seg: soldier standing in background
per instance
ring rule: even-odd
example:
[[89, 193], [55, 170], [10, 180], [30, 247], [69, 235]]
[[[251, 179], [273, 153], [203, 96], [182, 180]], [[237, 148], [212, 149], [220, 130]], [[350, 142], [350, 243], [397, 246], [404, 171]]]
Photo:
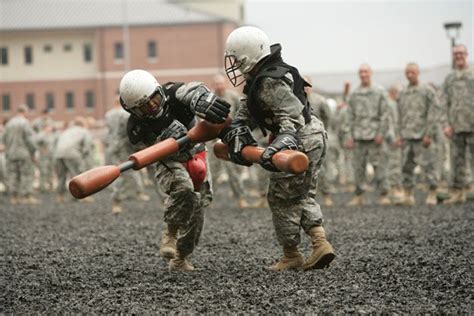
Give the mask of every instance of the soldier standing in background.
[[[438, 181], [435, 168], [435, 162], [436, 156], [432, 149], [431, 144], [436, 132], [436, 121], [439, 117], [439, 101], [435, 92], [430, 86], [419, 82], [419, 66], [414, 63], [409, 63], [406, 67], [405, 72], [409, 85], [400, 92], [398, 100], [398, 105], [399, 115], [396, 146], [402, 148], [403, 155], [402, 162], [403, 185], [404, 191], [403, 204], [411, 206], [416, 204], [413, 190], [414, 186], [414, 176], [413, 172], [416, 165], [422, 166], [427, 176], [429, 187], [429, 192], [425, 202], [426, 204], [433, 205], [437, 205], [436, 190]], [[425, 165], [422, 160], [427, 156], [431, 157], [431, 161]], [[423, 154], [426, 151], [430, 151], [430, 155]]]
[[387, 131], [387, 116], [389, 112], [386, 93], [383, 88], [372, 83], [372, 71], [369, 65], [363, 64], [359, 69], [359, 76], [362, 84], [350, 95], [348, 103], [348, 120], [344, 130], [345, 140], [345, 146], [350, 149], [354, 149], [354, 166], [356, 189], [355, 195], [348, 205], [351, 206], [363, 205], [365, 189], [367, 163], [369, 163], [374, 167], [377, 186], [380, 191], [380, 196], [378, 200], [378, 204], [383, 205], [391, 204], [388, 194], [388, 185], [386, 179], [386, 164], [382, 161], [384, 157], [384, 138]]
[[[251, 206], [247, 201], [245, 191], [243, 188], [241, 180], [241, 176], [244, 171], [243, 167], [233, 164], [226, 163], [211, 154], [209, 160], [212, 177], [212, 182], [214, 185], [214, 191], [216, 191], [217, 183], [218, 178], [224, 173], [227, 174], [229, 183], [234, 196], [237, 200], [240, 208], [247, 208]], [[238, 105], [240, 101], [240, 97], [238, 93], [230, 89], [226, 89], [226, 81], [223, 75], [217, 73], [213, 78], [212, 90], [214, 94], [226, 101], [231, 105], [229, 116], [232, 118], [237, 109]], [[216, 141], [212, 141], [209, 149]]]
[[47, 126], [51, 126], [55, 125], [53, 120], [50, 116], [50, 110], [49, 108], [45, 108], [38, 117], [33, 120], [31, 124], [32, 128], [33, 128], [34, 132], [38, 133], [42, 131], [43, 131], [44, 127]]
[[35, 143], [38, 150], [38, 158], [39, 180], [39, 190], [42, 192], [48, 192], [53, 189], [54, 167], [53, 159], [53, 155], [55, 143], [55, 137], [52, 125], [44, 125], [43, 128], [34, 138]]
[[[306, 86], [305, 90], [307, 98], [312, 110], [312, 114], [313, 114], [322, 121], [326, 130], [329, 128], [330, 116], [331, 115], [328, 103], [327, 104], [326, 98], [321, 95], [314, 92], [312, 86]], [[319, 174], [319, 181], [318, 185], [323, 197], [323, 205], [331, 207], [334, 203], [331, 197], [330, 193], [330, 188], [328, 176], [328, 172], [327, 168], [330, 157], [326, 157], [322, 167]], [[308, 83], [312, 85], [312, 80], [309, 76], [303, 77]]]
[[[57, 194], [56, 202], [60, 203], [64, 203], [64, 194], [66, 191], [66, 182], [69, 177], [75, 176], [84, 171], [87, 170], [87, 162], [93, 154], [94, 146], [92, 135], [85, 127], [85, 123], [83, 119], [79, 117], [69, 124], [71, 125], [59, 135], [54, 153], [55, 167], [58, 179]], [[88, 197], [81, 201], [91, 202], [95, 199]]]
[[395, 143], [397, 137], [398, 125], [398, 108], [397, 101], [401, 88], [399, 85], [392, 85], [389, 89], [388, 99], [389, 113], [388, 119], [390, 120], [389, 125], [389, 131], [386, 136], [386, 142], [389, 147], [387, 151], [387, 180], [389, 184], [390, 190], [389, 194], [392, 201], [396, 204], [401, 203], [403, 197], [403, 193], [401, 187], [401, 173], [402, 151]]
[[458, 203], [464, 203], [466, 199], [465, 191], [472, 182], [472, 179], [468, 179], [468, 169], [466, 156], [469, 150], [471, 157], [470, 161], [471, 169], [474, 173], [474, 69], [470, 67], [466, 60], [468, 55], [467, 48], [463, 45], [456, 45], [453, 49], [453, 57], [455, 65], [455, 69], [446, 78], [443, 85], [442, 103], [443, 117], [442, 121], [444, 134], [451, 140], [452, 160], [452, 174], [451, 197], [443, 202], [447, 204]]
[[7, 122], [3, 136], [3, 142], [5, 146], [5, 151], [8, 179], [8, 185], [10, 196], [10, 204], [38, 204], [41, 202], [32, 196], [33, 192], [34, 169], [33, 165], [35, 161], [34, 155], [36, 150], [33, 139], [33, 131], [29, 121], [25, 116], [28, 109], [26, 105], [20, 105], [18, 108], [18, 114]]
[[[136, 148], [130, 143], [127, 132], [127, 124], [130, 114], [123, 109], [120, 104], [118, 95], [114, 107], [105, 114], [105, 121], [107, 129], [106, 142], [106, 156], [107, 164], [118, 164], [126, 160], [129, 155], [136, 151]], [[145, 192], [144, 185], [141, 172], [133, 172], [124, 174], [115, 181], [113, 185], [112, 202], [112, 213], [119, 213], [123, 211], [122, 205], [122, 201], [132, 196], [141, 201], [149, 201], [150, 197]]]
[[3, 142], [4, 124], [0, 122], [0, 182], [3, 186], [3, 190], [1, 192], [4, 194], [8, 191], [7, 182], [6, 164], [5, 161], [5, 147]]

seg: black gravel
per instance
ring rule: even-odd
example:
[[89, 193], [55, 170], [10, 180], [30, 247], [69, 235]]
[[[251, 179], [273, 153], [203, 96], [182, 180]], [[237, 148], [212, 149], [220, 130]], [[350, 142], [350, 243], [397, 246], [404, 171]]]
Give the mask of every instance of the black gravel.
[[[275, 239], [269, 210], [242, 210], [229, 206], [229, 199], [222, 197], [208, 210], [201, 242], [191, 259], [198, 271], [185, 274], [168, 271], [166, 262], [158, 256], [159, 237], [163, 227], [161, 205], [155, 195], [155, 203], [127, 202], [128, 211], [118, 216], [111, 215], [108, 192], [102, 192], [94, 204], [81, 203], [55, 204], [51, 196], [43, 196], [43, 205], [10, 207], [5, 197], [0, 198], [1, 228], [0, 313], [30, 314], [35, 313], [145, 313], [150, 312], [213, 313], [310, 313], [317, 312], [362, 313], [380, 312], [397, 313], [471, 313], [473, 300], [473, 203], [451, 207], [381, 207], [373, 206], [351, 209], [342, 206], [350, 197], [346, 194], [336, 195], [338, 207], [325, 210], [327, 232], [339, 256], [329, 269], [306, 272], [292, 271], [277, 273], [265, 269], [281, 255]], [[303, 236], [303, 249], [307, 255], [310, 250], [308, 240]]]

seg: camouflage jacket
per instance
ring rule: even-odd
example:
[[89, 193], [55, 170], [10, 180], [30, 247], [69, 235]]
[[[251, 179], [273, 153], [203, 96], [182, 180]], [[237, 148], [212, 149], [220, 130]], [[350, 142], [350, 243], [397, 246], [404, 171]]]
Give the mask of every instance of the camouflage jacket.
[[442, 98], [441, 105], [443, 113], [442, 118], [443, 127], [451, 126], [456, 133], [463, 132], [474, 132], [474, 70], [472, 67], [464, 70], [455, 70], [446, 77], [442, 89]]
[[3, 143], [5, 147], [5, 152], [6, 158], [10, 160], [21, 159], [28, 159], [34, 157], [35, 150], [35, 146], [33, 138], [33, 130], [29, 121], [25, 117], [18, 115], [9, 120], [5, 127], [3, 138]]
[[95, 147], [93, 141], [92, 134], [86, 129], [82, 127], [76, 126], [72, 126], [63, 131], [58, 138], [55, 149], [54, 156], [57, 159], [65, 158], [82, 160], [85, 161], [89, 159], [93, 154]]
[[308, 101], [311, 105], [312, 113], [322, 121], [327, 131], [329, 128], [330, 118], [331, 114], [329, 106], [326, 100], [326, 98], [319, 94], [313, 92], [307, 95]]
[[[313, 115], [310, 123], [305, 125], [305, 119], [303, 115], [304, 106], [297, 97], [293, 94], [293, 87], [289, 84], [292, 80], [291, 73], [286, 73], [287, 80], [268, 78], [264, 78], [257, 93], [258, 106], [265, 115], [265, 122], [270, 125], [274, 125], [279, 127], [279, 133], [283, 133], [287, 131], [296, 133], [302, 147], [301, 151], [308, 151], [314, 149], [314, 134], [326, 132], [322, 122]], [[243, 98], [235, 116], [235, 120], [250, 126], [254, 123], [247, 106], [247, 100]]]
[[420, 84], [417, 86], [410, 86], [406, 87], [400, 92], [398, 100], [398, 118], [397, 135], [404, 139], [420, 139], [424, 136], [429, 136], [433, 138], [436, 132], [436, 122], [439, 117], [439, 100], [433, 88], [426, 84]]
[[345, 131], [346, 139], [351, 137], [355, 140], [373, 140], [378, 135], [384, 136], [387, 132], [388, 128], [387, 124], [389, 121], [387, 117], [389, 114], [389, 110], [386, 92], [383, 87], [375, 85], [368, 87], [359, 86], [350, 96], [348, 102], [348, 114], [346, 130]]

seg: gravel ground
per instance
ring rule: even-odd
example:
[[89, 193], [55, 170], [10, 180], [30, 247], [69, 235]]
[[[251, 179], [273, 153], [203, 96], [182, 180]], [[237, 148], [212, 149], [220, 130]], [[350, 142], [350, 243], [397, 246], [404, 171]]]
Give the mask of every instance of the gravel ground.
[[[382, 207], [372, 206], [351, 209], [341, 206], [351, 197], [346, 194], [336, 195], [337, 207], [324, 210], [328, 234], [338, 256], [329, 269], [307, 272], [291, 271], [276, 273], [265, 269], [281, 256], [275, 239], [269, 209], [243, 210], [229, 206], [229, 199], [221, 196], [208, 211], [201, 242], [191, 260], [198, 271], [185, 274], [168, 271], [166, 262], [158, 256], [158, 241], [163, 227], [161, 203], [127, 202], [127, 211], [117, 216], [110, 214], [109, 193], [101, 192], [95, 204], [79, 203], [55, 204], [50, 196], [42, 196], [43, 205], [10, 207], [5, 197], [0, 198], [1, 283], [0, 298], [0, 313], [28, 314], [35, 313], [143, 313], [147, 312], [216, 313], [311, 313], [315, 312], [366, 313], [381, 311], [391, 313], [472, 313], [473, 276], [473, 202], [461, 206], [447, 207]], [[307, 255], [310, 251], [307, 238], [303, 238], [303, 249]]]

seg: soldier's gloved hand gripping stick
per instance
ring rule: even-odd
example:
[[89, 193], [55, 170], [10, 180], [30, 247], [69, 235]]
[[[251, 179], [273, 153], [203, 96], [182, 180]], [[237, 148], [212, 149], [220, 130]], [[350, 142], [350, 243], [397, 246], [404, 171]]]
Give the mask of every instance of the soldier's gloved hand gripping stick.
[[[272, 156], [272, 163], [278, 170], [294, 174], [301, 174], [307, 170], [309, 162], [308, 157], [302, 152], [291, 150], [283, 150], [276, 153]], [[251, 163], [259, 163], [265, 150], [266, 149], [250, 145], [244, 147], [241, 152], [242, 158]], [[227, 145], [221, 142], [215, 143], [213, 148], [215, 156], [224, 160], [230, 160], [229, 155], [229, 149]]]
[[130, 169], [138, 170], [176, 153], [184, 146], [189, 143], [196, 143], [205, 142], [217, 138], [220, 131], [232, 121], [228, 118], [223, 124], [214, 124], [204, 121], [199, 122], [196, 126], [189, 130], [185, 136], [177, 139], [169, 138], [135, 153], [129, 156], [128, 160], [119, 165], [110, 165], [98, 167], [85, 172], [72, 178], [69, 184], [69, 191], [76, 199], [81, 199], [91, 195], [105, 188], [121, 175], [121, 173]]

